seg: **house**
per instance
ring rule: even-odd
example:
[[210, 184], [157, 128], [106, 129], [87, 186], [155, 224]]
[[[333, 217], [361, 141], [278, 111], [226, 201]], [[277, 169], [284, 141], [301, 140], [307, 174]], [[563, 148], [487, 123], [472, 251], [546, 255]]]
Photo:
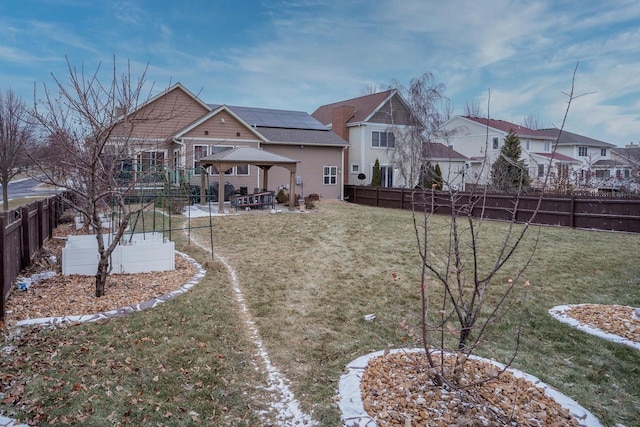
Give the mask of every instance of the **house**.
[[572, 170], [571, 183], [575, 188], [602, 189], [620, 186], [625, 179], [629, 179], [631, 171], [631, 164], [614, 154], [615, 145], [564, 130], [551, 128], [540, 130], [553, 138], [557, 143], [556, 152], [580, 160], [580, 165]]
[[[349, 143], [342, 166], [345, 173], [343, 178], [346, 185], [370, 184], [375, 160], [379, 161], [382, 177], [382, 187], [413, 187], [417, 182], [406, 182], [409, 171], [401, 170], [393, 163], [391, 151], [395, 149], [395, 137], [390, 128], [393, 126], [403, 128], [410, 125], [410, 109], [397, 90], [388, 90], [377, 93], [341, 101], [321, 106], [313, 112], [312, 116], [332, 130], [336, 134]], [[363, 173], [365, 178], [361, 179]]]
[[622, 185], [627, 188], [625, 190], [635, 193], [640, 193], [640, 144], [629, 143], [623, 148], [616, 147], [611, 149], [611, 159], [616, 162], [616, 164], [624, 167], [618, 167], [616, 170], [615, 177], [622, 180]]
[[444, 187], [464, 188], [466, 173], [469, 166], [467, 157], [445, 145], [435, 142], [421, 141], [414, 147], [399, 147], [404, 139], [400, 135], [410, 130], [412, 124], [410, 107], [396, 89], [381, 92], [324, 105], [318, 108], [311, 115], [350, 143], [343, 164], [345, 184], [356, 185], [370, 185], [375, 161], [379, 161], [383, 187], [400, 187], [413, 188], [418, 184], [421, 166], [425, 159], [433, 167], [438, 164], [442, 172]]
[[520, 140], [523, 159], [534, 187], [541, 187], [546, 181], [546, 185], [560, 189], [570, 186], [574, 188], [589, 186], [589, 176], [602, 173], [596, 171], [610, 168], [611, 150], [614, 145], [565, 131], [563, 131], [558, 140], [559, 129], [534, 130], [507, 121], [466, 116], [456, 116], [443, 124], [440, 129], [441, 135], [438, 140], [466, 156], [470, 157], [471, 172], [469, 182], [473, 181], [485, 186], [490, 180], [491, 166], [499, 154], [505, 138], [509, 132], [513, 132]]
[[[295, 180], [290, 179], [291, 172], [285, 168], [273, 167], [269, 172], [267, 190], [276, 192], [281, 188], [302, 196], [313, 193], [323, 198], [337, 199], [343, 197], [341, 170], [347, 142], [329, 130], [306, 112], [222, 105], [205, 103], [179, 83], [159, 94], [132, 112], [124, 112], [119, 130], [122, 140], [135, 141], [135, 146], [129, 150], [129, 158], [122, 160], [123, 168], [130, 171], [143, 171], [151, 167], [164, 167], [171, 171], [177, 179], [184, 176], [191, 185], [216, 186], [221, 172], [225, 175], [224, 180], [231, 188], [244, 189], [249, 192], [265, 189], [263, 171], [267, 166], [261, 165], [262, 169], [249, 163], [237, 165], [225, 171], [218, 171], [211, 167], [205, 170], [198, 167], [198, 159], [238, 147], [249, 147], [263, 150], [295, 161]], [[296, 188], [290, 189], [292, 181]], [[114, 144], [119, 139], [115, 135]]]

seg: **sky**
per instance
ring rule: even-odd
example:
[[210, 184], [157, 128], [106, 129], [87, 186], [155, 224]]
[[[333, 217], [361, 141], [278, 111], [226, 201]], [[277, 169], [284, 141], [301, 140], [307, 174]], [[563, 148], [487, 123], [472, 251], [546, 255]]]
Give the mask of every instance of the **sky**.
[[475, 103], [492, 118], [523, 124], [525, 116], [534, 116], [542, 127], [561, 126], [572, 87], [574, 95], [564, 129], [620, 146], [640, 140], [640, 1], [634, 0], [288, 0], [261, 1], [241, 0], [0, 0], [0, 90], [11, 89], [30, 103], [42, 97], [44, 85], [54, 87], [54, 78], [66, 83], [69, 65], [90, 74], [98, 70], [108, 80], [115, 64], [119, 74], [130, 68], [134, 77], [145, 75], [148, 91], [155, 94], [178, 82], [209, 103], [304, 111], [311, 113], [319, 106], [363, 95], [367, 87], [383, 88], [396, 80], [407, 87], [412, 79], [431, 72], [436, 82], [444, 83], [455, 114], [465, 114], [465, 104]]

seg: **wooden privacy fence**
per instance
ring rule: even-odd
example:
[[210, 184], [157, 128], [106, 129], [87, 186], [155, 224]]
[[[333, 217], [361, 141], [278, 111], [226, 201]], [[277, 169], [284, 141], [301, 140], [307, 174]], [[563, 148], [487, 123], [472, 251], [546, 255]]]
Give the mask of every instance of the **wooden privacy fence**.
[[42, 200], [36, 201], [13, 210], [0, 213], [0, 248], [2, 252], [0, 258], [0, 269], [2, 273], [0, 280], [0, 321], [4, 321], [5, 311], [5, 303], [11, 291], [12, 284], [22, 270], [30, 264], [32, 257], [38, 249], [42, 248], [44, 242], [52, 236], [53, 231], [57, 225], [64, 209], [62, 198], [58, 195]]
[[396, 188], [381, 188], [349, 185], [345, 187], [345, 199], [354, 203], [380, 207], [423, 210], [433, 211], [442, 214], [451, 214], [452, 208], [459, 209], [465, 206], [472, 206], [472, 216], [500, 220], [511, 220], [514, 210], [516, 221], [584, 229], [594, 229], [640, 233], [640, 197], [611, 197], [543, 194], [537, 215], [531, 220], [531, 216], [538, 204], [539, 195], [523, 195], [516, 199], [515, 195], [501, 194], [458, 193], [454, 201], [446, 191], [424, 191]]

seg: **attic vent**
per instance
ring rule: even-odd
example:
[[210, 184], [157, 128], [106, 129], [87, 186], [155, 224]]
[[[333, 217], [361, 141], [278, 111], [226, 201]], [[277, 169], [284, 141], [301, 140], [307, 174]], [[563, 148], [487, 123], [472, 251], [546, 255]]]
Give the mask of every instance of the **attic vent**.
[[207, 130], [205, 130], [204, 133], [204, 135], [209, 135], [209, 131]]
[[238, 131], [236, 134], [237, 137], [240, 137], [241, 135], [240, 131], [239, 133]]

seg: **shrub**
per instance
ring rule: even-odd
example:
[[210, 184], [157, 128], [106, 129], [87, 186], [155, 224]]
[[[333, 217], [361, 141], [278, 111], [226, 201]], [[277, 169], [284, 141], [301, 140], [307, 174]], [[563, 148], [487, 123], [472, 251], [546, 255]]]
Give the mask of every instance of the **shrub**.
[[277, 203], [284, 204], [286, 204], [288, 201], [288, 197], [287, 193], [285, 193], [284, 189], [280, 189], [277, 194], [276, 197], [276, 199]]

